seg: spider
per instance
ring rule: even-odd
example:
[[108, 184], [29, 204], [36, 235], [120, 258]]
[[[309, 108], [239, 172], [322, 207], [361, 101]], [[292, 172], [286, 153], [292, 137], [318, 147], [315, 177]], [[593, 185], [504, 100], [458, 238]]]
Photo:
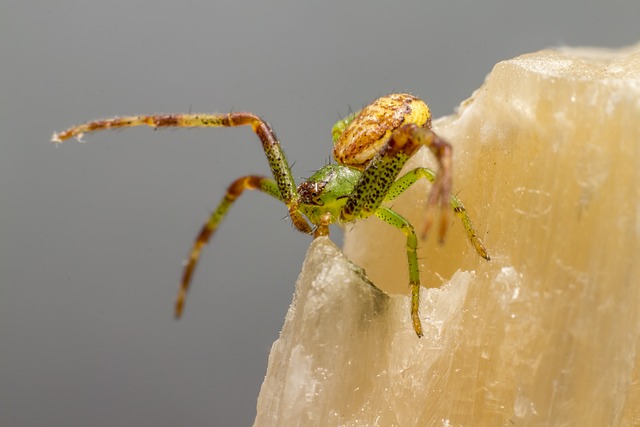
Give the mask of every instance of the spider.
[[[339, 121], [332, 128], [334, 146], [333, 155], [338, 164], [330, 164], [323, 167], [297, 187], [283, 150], [272, 128], [256, 115], [248, 112], [233, 112], [226, 114], [179, 114], [130, 116], [92, 121], [53, 135], [52, 141], [58, 143], [73, 137], [80, 140], [85, 133], [103, 130], [146, 125], [154, 128], [169, 127], [232, 127], [249, 125], [262, 143], [273, 177], [250, 175], [239, 177], [228, 188], [226, 193], [197, 236], [185, 264], [175, 305], [175, 315], [179, 318], [183, 311], [185, 299], [203, 247], [207, 244], [237, 198], [246, 190], [258, 190], [284, 202], [295, 229], [315, 237], [328, 236], [330, 223], [348, 223], [373, 215], [400, 230], [405, 236], [411, 294], [410, 314], [415, 332], [419, 338], [423, 336], [419, 312], [420, 281], [417, 254], [417, 235], [411, 223], [383, 203], [393, 200], [422, 177], [431, 182], [432, 186], [427, 202], [427, 215], [421, 232], [424, 239], [432, 224], [435, 210], [440, 209], [439, 238], [443, 240], [447, 229], [449, 205], [462, 222], [469, 240], [477, 253], [486, 260], [490, 258], [461, 201], [451, 193], [452, 146], [431, 130], [431, 114], [428, 107], [421, 99], [409, 94], [392, 94], [378, 99], [371, 104]], [[403, 166], [412, 155], [423, 146], [429, 148], [438, 161], [439, 170], [437, 174], [429, 168], [418, 167], [397, 178]]]

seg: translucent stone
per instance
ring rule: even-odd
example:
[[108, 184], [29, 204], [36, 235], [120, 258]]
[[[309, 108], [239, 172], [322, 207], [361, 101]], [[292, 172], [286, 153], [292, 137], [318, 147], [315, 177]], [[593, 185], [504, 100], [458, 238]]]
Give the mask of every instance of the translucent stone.
[[[444, 245], [429, 239], [420, 245], [422, 289], [421, 312], [425, 336], [418, 340], [411, 326], [408, 298], [404, 295], [386, 296], [370, 285], [367, 278], [387, 293], [407, 293], [408, 274], [403, 234], [373, 217], [348, 227], [344, 250], [356, 267], [325, 237], [312, 243], [280, 338], [274, 343], [258, 403], [257, 426], [459, 426], [578, 426], [627, 426], [640, 424], [640, 103], [640, 45], [620, 50], [570, 49], [540, 51], [497, 64], [482, 87], [460, 106], [458, 113], [434, 122], [435, 130], [454, 144], [455, 192], [462, 199], [492, 257], [488, 263], [477, 256], [466, 240], [461, 224], [453, 219]], [[428, 185], [416, 185], [392, 204], [420, 230]], [[433, 163], [428, 152], [419, 153], [408, 167]]]

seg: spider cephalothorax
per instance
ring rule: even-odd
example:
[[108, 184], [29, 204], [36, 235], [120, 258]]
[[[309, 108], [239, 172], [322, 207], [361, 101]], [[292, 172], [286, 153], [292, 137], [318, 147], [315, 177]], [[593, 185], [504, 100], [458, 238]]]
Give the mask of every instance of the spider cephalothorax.
[[[462, 203], [451, 192], [451, 146], [431, 130], [431, 114], [426, 104], [418, 98], [408, 94], [391, 94], [377, 100], [363, 109], [337, 122], [332, 129], [334, 144], [333, 154], [338, 164], [327, 165], [296, 187], [288, 162], [277, 138], [268, 124], [252, 113], [236, 112], [225, 114], [177, 114], [132, 116], [93, 121], [53, 135], [54, 143], [73, 137], [80, 139], [86, 133], [102, 130], [145, 125], [153, 127], [230, 127], [250, 125], [262, 143], [273, 177], [250, 175], [238, 178], [229, 186], [225, 195], [196, 238], [185, 266], [176, 303], [176, 316], [181, 316], [185, 298], [203, 246], [209, 241], [235, 200], [247, 189], [261, 191], [285, 203], [294, 226], [301, 232], [318, 236], [329, 235], [329, 225], [335, 222], [347, 223], [373, 215], [395, 227], [405, 234], [411, 294], [411, 315], [416, 335], [423, 336], [419, 312], [419, 297], [420, 283], [417, 256], [417, 238], [413, 226], [404, 218], [383, 203], [394, 199], [422, 177], [433, 183], [427, 203], [428, 211], [422, 234], [426, 235], [436, 208], [441, 212], [439, 235], [442, 240], [446, 231], [448, 205], [461, 220], [468, 237], [478, 254], [488, 260], [488, 254], [476, 233]], [[417, 167], [398, 178], [400, 171], [409, 158], [423, 146], [431, 150], [440, 165], [438, 173], [426, 168]]]

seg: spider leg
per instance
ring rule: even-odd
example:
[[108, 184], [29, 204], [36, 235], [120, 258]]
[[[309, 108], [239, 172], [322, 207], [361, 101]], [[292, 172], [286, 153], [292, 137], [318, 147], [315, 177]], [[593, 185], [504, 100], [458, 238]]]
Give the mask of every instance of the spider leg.
[[329, 236], [329, 226], [333, 221], [331, 213], [327, 212], [320, 217], [320, 220], [315, 229], [313, 235], [314, 239], [323, 236]]
[[415, 231], [412, 225], [403, 217], [389, 208], [381, 206], [376, 209], [375, 214], [378, 218], [399, 229], [407, 238], [406, 246], [409, 269], [409, 282], [411, 289], [411, 316], [415, 332], [419, 338], [423, 336], [421, 323], [419, 315], [419, 299], [420, 285], [419, 270], [417, 256], [417, 239]]
[[[449, 203], [454, 213], [461, 221], [465, 229], [468, 238], [478, 255], [487, 260], [490, 259], [486, 249], [476, 231], [463, 203], [456, 196], [452, 194]], [[405, 191], [419, 179], [423, 177], [433, 183], [436, 179], [436, 173], [428, 168], [419, 167], [408, 172], [393, 183], [388, 192], [384, 200], [389, 201], [393, 200]]]
[[194, 242], [189, 256], [185, 263], [182, 277], [175, 305], [175, 315], [178, 319], [182, 313], [186, 296], [194, 273], [197, 266], [202, 248], [207, 244], [225, 217], [229, 209], [239, 196], [246, 190], [258, 190], [282, 201], [276, 181], [261, 176], [249, 175], [236, 179], [228, 188], [226, 193], [209, 219], [202, 227]]
[[436, 157], [440, 165], [440, 169], [432, 187], [427, 203], [428, 212], [422, 234], [426, 234], [432, 222], [433, 211], [438, 205], [441, 210], [441, 222], [439, 230], [439, 237], [443, 241], [448, 222], [446, 217], [448, 210], [444, 209], [448, 202], [451, 190], [451, 146], [429, 129], [412, 124], [405, 124], [398, 128], [383, 147], [378, 155], [370, 161], [347, 201], [341, 213], [341, 221], [346, 222], [369, 216], [375, 212], [388, 194], [403, 166], [416, 151], [423, 146], [428, 147]]
[[287, 206], [292, 222], [297, 229], [307, 234], [313, 231], [298, 209], [300, 203], [295, 184], [287, 159], [273, 130], [268, 124], [254, 114], [246, 112], [233, 112], [226, 114], [200, 114], [196, 113], [182, 114], [168, 114], [129, 116], [93, 121], [80, 125], [72, 127], [60, 133], [54, 133], [52, 141], [58, 143], [74, 137], [80, 140], [84, 134], [104, 130], [128, 127], [147, 126], [155, 128], [174, 127], [190, 128], [195, 127], [232, 127], [250, 125], [253, 131], [260, 139], [280, 195], [279, 199], [283, 201]]

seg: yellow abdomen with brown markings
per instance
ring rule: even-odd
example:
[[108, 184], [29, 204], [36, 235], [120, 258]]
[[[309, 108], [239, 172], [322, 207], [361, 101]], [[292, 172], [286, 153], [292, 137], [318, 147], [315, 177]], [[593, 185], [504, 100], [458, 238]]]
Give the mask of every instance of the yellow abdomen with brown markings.
[[427, 105], [421, 99], [409, 94], [392, 94], [381, 98], [363, 109], [347, 127], [334, 144], [333, 155], [338, 163], [360, 169], [364, 169], [371, 159], [377, 155], [395, 130], [403, 124], [412, 123], [422, 127], [431, 128], [431, 114]]

